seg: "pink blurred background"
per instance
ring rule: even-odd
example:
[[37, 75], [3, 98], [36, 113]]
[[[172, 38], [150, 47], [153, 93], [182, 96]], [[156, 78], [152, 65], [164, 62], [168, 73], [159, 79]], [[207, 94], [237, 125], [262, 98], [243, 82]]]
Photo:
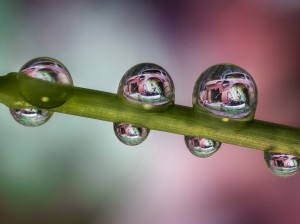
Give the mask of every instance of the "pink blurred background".
[[[0, 140], [0, 223], [75, 223], [96, 224], [101, 223], [124, 224], [146, 224], [150, 223], [175, 224], [211, 224], [284, 223], [299, 224], [300, 178], [299, 174], [288, 178], [276, 177], [267, 169], [261, 151], [226, 144], [212, 157], [205, 159], [196, 158], [185, 148], [183, 136], [153, 131], [143, 144], [133, 148], [121, 144], [114, 135], [111, 123], [58, 114], [46, 125], [37, 129], [30, 129], [20, 126], [11, 118], [6, 107], [2, 105], [0, 112], [1, 133]], [[147, 0], [139, 1], [65, 1], [0, 1], [0, 66], [0, 74], [16, 71], [27, 61], [38, 56], [48, 56], [56, 58], [64, 63], [72, 74], [75, 85], [110, 92], [116, 92], [119, 81], [126, 70], [135, 64], [148, 61], [159, 64], [171, 74], [176, 88], [176, 104], [192, 106], [192, 89], [197, 78], [206, 68], [214, 64], [226, 62], [236, 64], [247, 70], [255, 78], [259, 92], [259, 101], [255, 118], [300, 128], [300, 89], [298, 85], [300, 81], [300, 2], [296, 0], [194, 1]]]

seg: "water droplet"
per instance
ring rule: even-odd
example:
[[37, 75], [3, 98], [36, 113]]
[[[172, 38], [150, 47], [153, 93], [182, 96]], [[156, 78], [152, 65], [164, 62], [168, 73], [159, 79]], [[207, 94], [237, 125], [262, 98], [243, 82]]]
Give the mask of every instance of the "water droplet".
[[114, 123], [114, 131], [119, 140], [123, 143], [130, 146], [134, 146], [139, 144], [143, 142], [146, 138], [148, 135], [150, 131], [146, 128], [133, 125], [125, 123]]
[[49, 120], [53, 113], [45, 110], [33, 109], [20, 109], [22, 110], [16, 109], [10, 109], [10, 111], [15, 120], [19, 123], [25, 126], [31, 127], [35, 127], [39, 126], [43, 124]]
[[[40, 57], [32, 60], [25, 64], [20, 70], [18, 75], [18, 79], [21, 79], [24, 77], [30, 77], [40, 79], [51, 82], [55, 83], [59, 83], [69, 85], [74, 85], [70, 74], [63, 64], [56, 60], [51, 58], [44, 57]], [[19, 87], [21, 95], [31, 104], [36, 106], [40, 108], [51, 108], [59, 106], [63, 104], [67, 99], [69, 93], [69, 90], [55, 93], [56, 90], [60, 90], [60, 87], [54, 87], [54, 90], [51, 90], [42, 88], [34, 92], [35, 96], [30, 93], [33, 91], [27, 91], [37, 85], [30, 86], [35, 82], [26, 82], [26, 85], [23, 84], [21, 80]], [[39, 126], [43, 124], [49, 120], [53, 113], [43, 109], [28, 109], [9, 109], [12, 115], [16, 121], [25, 126], [34, 127]]]
[[205, 158], [210, 156], [213, 154], [220, 148], [221, 144], [220, 142], [209, 139], [199, 137], [185, 136], [185, 142], [187, 147], [192, 154], [198, 157]]
[[296, 174], [300, 167], [300, 159], [298, 156], [281, 153], [271, 153], [265, 152], [264, 155], [265, 162], [272, 173], [279, 176], [290, 176]]
[[243, 69], [235, 65], [229, 64], [219, 64], [211, 67], [202, 73], [196, 82], [193, 93], [193, 102], [194, 108], [198, 109], [201, 111], [208, 111], [216, 115], [223, 117], [232, 118], [245, 121], [253, 120], [257, 104], [257, 90], [255, 82], [251, 75]]
[[150, 63], [142, 63], [134, 66], [127, 71], [122, 78], [119, 85], [118, 91], [118, 95], [127, 100], [126, 101], [135, 105], [141, 106], [145, 109], [151, 110], [160, 109], [158, 110], [164, 109], [168, 106], [173, 105], [175, 96], [175, 90], [173, 82], [170, 76], [165, 69], [158, 65]]
[[[72, 88], [66, 88], [65, 84], [66, 85], [73, 86], [73, 82], [70, 74], [65, 66], [60, 62], [54, 59], [45, 57], [40, 57], [32, 60], [25, 64], [20, 70], [18, 75], [19, 85], [19, 89], [20, 93], [25, 100], [31, 104], [39, 108], [46, 108], [44, 109], [54, 108], [60, 106], [66, 102], [70, 93], [71, 95]], [[38, 85], [41, 88], [37, 88], [37, 84], [35, 79], [29, 79], [28, 77], [39, 79], [43, 80], [48, 82], [39, 82]], [[49, 83], [57, 83], [63, 85], [52, 85]], [[36, 90], [33, 93], [32, 89]]]

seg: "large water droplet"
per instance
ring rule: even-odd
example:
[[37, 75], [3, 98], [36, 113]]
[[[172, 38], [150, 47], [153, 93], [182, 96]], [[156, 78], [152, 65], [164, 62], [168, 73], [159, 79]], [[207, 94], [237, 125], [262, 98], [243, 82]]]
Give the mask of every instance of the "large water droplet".
[[265, 152], [264, 154], [264, 158], [267, 165], [270, 171], [274, 174], [280, 176], [285, 176], [283, 177], [290, 176], [296, 174], [300, 167], [300, 160], [299, 156], [292, 155], [281, 153], [271, 153]]
[[146, 128], [133, 125], [125, 123], [114, 123], [114, 131], [119, 140], [123, 143], [130, 146], [134, 146], [139, 144], [143, 142], [149, 134], [150, 130]]
[[187, 147], [192, 154], [198, 157], [205, 158], [210, 156], [213, 154], [220, 148], [221, 144], [220, 142], [209, 139], [199, 137], [185, 136], [185, 142]]
[[257, 90], [255, 82], [251, 75], [243, 69], [235, 65], [229, 64], [218, 64], [209, 68], [202, 73], [196, 82], [193, 92], [193, 102], [194, 108], [198, 109], [201, 111], [207, 111], [219, 116], [231, 118], [246, 121], [253, 120], [257, 104]]
[[[35, 106], [39, 108], [52, 108], [57, 107], [65, 103], [72, 91], [72, 88], [66, 88], [66, 85], [72, 86], [73, 82], [70, 74], [66, 67], [60, 62], [54, 59], [45, 57], [41, 57], [32, 60], [25, 64], [20, 70], [18, 75], [19, 85], [19, 91], [22, 96], [26, 101]], [[28, 77], [39, 79], [43, 80], [48, 82], [39, 82], [39, 88], [37, 88], [37, 84], [35, 79], [29, 79]], [[50, 85], [50, 83], [63, 84], [61, 85]], [[32, 89], [36, 90], [33, 93]]]
[[143, 107], [146, 109], [161, 109], [174, 104], [175, 90], [173, 82], [170, 76], [165, 69], [158, 65], [150, 63], [142, 63], [134, 66], [127, 71], [122, 78], [119, 85], [118, 91], [118, 95], [127, 100], [126, 101]]
[[[64, 65], [58, 61], [54, 59], [46, 57], [40, 57], [32, 60], [25, 64], [20, 70], [18, 75], [18, 79], [21, 79], [26, 76], [39, 79], [50, 82], [63, 84], [70, 85], [74, 85], [70, 74]], [[59, 106], [63, 104], [66, 100], [68, 96], [70, 88], [65, 91], [61, 91], [56, 94], [51, 90], [44, 89], [42, 88], [34, 92], [35, 95], [31, 95], [32, 91], [26, 91], [34, 87], [34, 82], [26, 82], [26, 85], [23, 85], [22, 80], [20, 80], [20, 92], [24, 99], [33, 105], [37, 106], [40, 108], [51, 108]], [[39, 126], [45, 123], [51, 117], [53, 113], [43, 109], [10, 109], [10, 111], [15, 120], [21, 124], [27, 126]], [[58, 86], [55, 90], [59, 90], [62, 89]], [[62, 88], [64, 90], [67, 88]]]

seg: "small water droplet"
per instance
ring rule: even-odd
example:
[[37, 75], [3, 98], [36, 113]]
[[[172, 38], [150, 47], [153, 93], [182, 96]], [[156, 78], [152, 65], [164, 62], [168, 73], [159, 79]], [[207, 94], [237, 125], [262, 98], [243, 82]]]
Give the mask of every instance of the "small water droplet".
[[142, 127], [140, 127], [133, 125], [125, 123], [114, 123], [113, 128], [114, 126], [114, 131], [119, 140], [123, 143], [130, 146], [134, 146], [139, 144], [143, 142], [147, 137], [150, 131], [149, 129]]
[[[18, 79], [27, 76], [55, 83], [59, 83], [69, 85], [74, 85], [70, 74], [64, 65], [58, 61], [52, 58], [44, 57], [40, 57], [32, 60], [25, 64], [20, 70], [18, 75]], [[34, 87], [30, 87], [31, 82], [27, 82], [28, 85], [22, 85], [22, 82], [20, 82], [20, 92], [24, 99], [33, 105], [37, 105], [41, 108], [50, 108], [59, 106], [63, 104], [66, 100], [69, 92], [60, 92], [56, 94], [52, 94], [48, 89], [34, 91], [35, 95], [30, 94], [33, 91], [26, 91], [29, 89]], [[49, 120], [53, 113], [43, 109], [25, 109], [18, 110], [20, 109], [9, 109], [12, 115], [16, 121], [25, 126], [29, 126], [34, 127], [39, 126], [43, 124]], [[56, 97], [50, 97], [49, 93], [50, 95]]]
[[235, 65], [229, 64], [219, 64], [211, 67], [204, 71], [199, 77], [194, 87], [193, 94], [193, 107], [202, 111], [207, 111], [222, 117], [232, 118], [244, 121], [253, 120], [257, 104], [257, 90], [255, 82], [251, 75], [243, 69]]
[[43, 124], [49, 120], [53, 113], [45, 110], [31, 109], [20, 109], [22, 110], [16, 109], [10, 109], [10, 111], [14, 119], [19, 123], [25, 126], [30, 127], [35, 127], [39, 126]]
[[292, 155], [281, 153], [271, 153], [265, 152], [264, 154], [264, 158], [267, 165], [269, 169], [272, 173], [276, 175], [285, 177], [290, 176], [296, 174], [300, 167], [300, 160], [299, 156]]
[[185, 136], [185, 142], [187, 147], [192, 154], [198, 157], [205, 158], [210, 156], [213, 154], [220, 148], [221, 144], [220, 142], [209, 139], [199, 137]]
[[142, 63], [134, 66], [127, 71], [122, 78], [119, 85], [118, 91], [118, 95], [130, 102], [136, 105], [142, 105], [144, 109], [152, 110], [153, 109], [161, 108], [162, 105], [167, 106], [174, 104], [175, 90], [173, 82], [170, 76], [166, 70], [160, 66], [155, 64], [149, 63]]

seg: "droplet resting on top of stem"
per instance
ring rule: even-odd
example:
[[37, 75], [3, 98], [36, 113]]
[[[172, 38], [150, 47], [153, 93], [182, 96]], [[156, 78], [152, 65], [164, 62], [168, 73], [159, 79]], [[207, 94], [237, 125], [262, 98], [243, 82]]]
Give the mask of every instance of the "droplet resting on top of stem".
[[118, 95], [132, 105], [136, 106], [140, 106], [147, 110], [165, 110], [169, 106], [174, 104], [175, 94], [175, 88], [171, 77], [165, 69], [158, 65], [151, 63], [142, 63], [134, 66], [127, 71], [122, 78], [119, 85], [118, 91]]
[[232, 64], [216, 64], [218, 65], [211, 66], [200, 75], [195, 84], [193, 92], [193, 105], [196, 110], [205, 111], [224, 118], [235, 119], [242, 121], [246, 121], [253, 120], [255, 114], [258, 98], [256, 83], [249, 73], [240, 67]]

